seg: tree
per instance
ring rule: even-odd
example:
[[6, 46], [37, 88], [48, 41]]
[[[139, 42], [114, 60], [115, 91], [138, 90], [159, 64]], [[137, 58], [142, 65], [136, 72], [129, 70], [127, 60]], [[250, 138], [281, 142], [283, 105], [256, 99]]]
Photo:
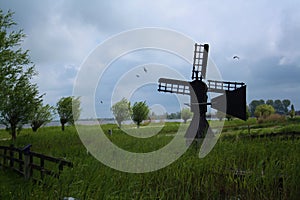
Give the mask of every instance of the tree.
[[226, 114], [227, 121], [231, 121], [233, 117], [230, 115]]
[[183, 108], [181, 112], [181, 117], [184, 121], [185, 124], [189, 118], [190, 119], [191, 118], [193, 114], [190, 110], [189, 108]]
[[262, 100], [253, 100], [249, 105], [249, 109], [251, 116], [255, 116], [255, 111], [257, 106], [264, 104], [265, 104], [264, 100], [260, 99]]
[[266, 104], [269, 105], [274, 106], [274, 101], [269, 99], [269, 100], [266, 101]]
[[79, 97], [75, 98], [75, 97], [68, 96], [70, 97], [64, 97], [59, 100], [57, 104], [57, 111], [59, 115], [61, 124], [62, 126], [62, 131], [64, 131], [64, 127], [66, 123], [69, 123], [73, 125], [75, 121], [79, 119], [80, 113], [80, 102]]
[[1, 9], [0, 11], [0, 84], [1, 88], [0, 93], [0, 123], [6, 126], [6, 128], [11, 134], [14, 141], [16, 138], [16, 130], [20, 128], [30, 120], [36, 107], [42, 102], [42, 95], [39, 95], [37, 85], [30, 82], [36, 73], [34, 66], [31, 61], [27, 50], [25, 51], [20, 47], [21, 43], [25, 36], [22, 30], [14, 31], [14, 26], [17, 24], [12, 20], [13, 13], [10, 11], [5, 15]]
[[172, 113], [168, 114], [167, 112], [167, 119], [181, 119], [181, 112], [177, 112], [176, 113]]
[[132, 116], [131, 116], [133, 121], [136, 123], [138, 128], [139, 128], [140, 124], [142, 121], [147, 119], [148, 117], [148, 113], [149, 115], [150, 110], [145, 101], [143, 102], [135, 102], [132, 108]]
[[111, 109], [114, 115], [119, 127], [121, 128], [121, 123], [125, 120], [130, 119], [131, 113], [130, 102], [125, 98], [122, 99], [122, 100], [114, 104]]
[[284, 109], [285, 114], [288, 114], [288, 107], [290, 106], [291, 102], [290, 100], [286, 99], [285, 98], [282, 102]]
[[31, 121], [31, 127], [33, 131], [34, 132], [35, 132], [43, 125], [53, 120], [53, 116], [55, 112], [53, 111], [55, 111], [54, 107], [53, 107], [49, 105], [48, 104], [44, 106], [42, 104], [38, 106], [37, 109], [36, 109]]
[[288, 107], [290, 106], [291, 102], [290, 100], [286, 99], [285, 99], [282, 101], [278, 99], [274, 101], [272, 100], [267, 100], [266, 103], [268, 105], [274, 106], [272, 107], [274, 108], [276, 113], [279, 114], [283, 115], [288, 114], [289, 114], [288, 109], [289, 111]]
[[291, 118], [294, 118], [295, 114], [295, 111], [293, 103], [291, 106], [291, 109], [289, 113]]
[[274, 105], [273, 106], [275, 110], [275, 112], [282, 115], [286, 113], [285, 112], [284, 106], [281, 100], [278, 99], [274, 101]]
[[256, 117], [259, 118], [261, 117], [265, 119], [266, 118], [272, 114], [276, 112], [275, 111], [273, 107], [271, 105], [263, 104], [264, 105], [260, 105], [256, 107], [255, 114]]

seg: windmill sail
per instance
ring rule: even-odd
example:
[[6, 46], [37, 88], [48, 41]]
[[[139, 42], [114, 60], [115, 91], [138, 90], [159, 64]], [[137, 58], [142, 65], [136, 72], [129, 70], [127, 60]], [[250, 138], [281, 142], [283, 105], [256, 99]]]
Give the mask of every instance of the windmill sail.
[[158, 91], [161, 92], [166, 92], [180, 94], [186, 95], [190, 95], [189, 86], [190, 86], [189, 82], [185, 81], [171, 79], [161, 78], [159, 80], [159, 86]]
[[237, 89], [245, 85], [243, 82], [233, 82], [223, 81], [209, 80], [207, 81], [208, 91], [211, 92], [220, 93], [224, 93], [226, 91], [232, 91]]
[[211, 100], [211, 107], [222, 112], [237, 118], [244, 120], [246, 120], [246, 86], [243, 86], [239, 88], [232, 91], [226, 91], [225, 94], [219, 96]]
[[200, 44], [195, 43], [194, 57], [192, 75], [192, 79], [195, 80], [201, 80], [206, 78], [206, 72], [208, 57], [209, 45], [207, 44], [202, 45]]
[[[159, 84], [158, 91], [163, 92], [175, 93], [177, 94], [190, 95], [189, 86], [190, 86], [190, 82], [186, 81], [171, 79], [164, 78], [160, 78], [158, 82], [159, 82]], [[232, 91], [237, 89], [245, 85], [245, 83], [241, 82], [232, 82], [224, 81], [208, 80], [207, 82], [208, 92], [220, 93], [224, 93], [227, 91]]]

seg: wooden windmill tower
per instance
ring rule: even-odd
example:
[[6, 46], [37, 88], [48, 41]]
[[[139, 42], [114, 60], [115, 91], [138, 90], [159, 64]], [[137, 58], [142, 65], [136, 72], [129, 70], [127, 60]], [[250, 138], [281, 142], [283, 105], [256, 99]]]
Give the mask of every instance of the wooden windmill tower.
[[[207, 131], [211, 131], [206, 117], [207, 107], [209, 105], [213, 108], [222, 112], [241, 119], [246, 120], [246, 84], [239, 82], [231, 82], [212, 80], [206, 80], [205, 82], [208, 58], [209, 46], [208, 44], [201, 45], [196, 43], [195, 45], [193, 66], [192, 73], [192, 81], [188, 81], [160, 78], [159, 81], [158, 91], [186, 95], [190, 95], [190, 104], [191, 110], [194, 114], [189, 127], [185, 135], [186, 139], [197, 139], [205, 137]], [[222, 93], [218, 97], [211, 99], [210, 103], [207, 102], [208, 97], [207, 92], [218, 93]]]

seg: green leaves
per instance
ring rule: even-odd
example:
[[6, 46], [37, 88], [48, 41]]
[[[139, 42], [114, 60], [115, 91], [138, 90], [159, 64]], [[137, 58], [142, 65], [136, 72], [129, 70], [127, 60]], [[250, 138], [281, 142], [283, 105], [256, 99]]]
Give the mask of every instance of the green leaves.
[[143, 102], [135, 102], [132, 108], [132, 119], [137, 125], [139, 127], [141, 122], [146, 119], [147, 119], [150, 111], [148, 106], [147, 105], [145, 101]]
[[132, 113], [130, 105], [130, 102], [125, 98], [122, 99], [122, 100], [114, 104], [111, 109], [120, 128], [121, 126], [122, 121], [129, 119], [130, 119], [131, 113]]
[[184, 121], [184, 123], [187, 123], [185, 122], [193, 116], [193, 114], [190, 110], [189, 108], [183, 108], [181, 112], [181, 117]]
[[75, 121], [79, 119], [80, 115], [80, 102], [79, 97], [75, 98], [75, 97], [70, 96], [68, 97], [64, 97], [59, 100], [57, 104], [57, 111], [60, 117], [60, 119], [62, 126], [62, 130], [64, 130], [64, 124], [67, 123], [74, 124]]
[[255, 110], [255, 115], [258, 119], [260, 117], [265, 118], [269, 116], [274, 113], [275, 113], [275, 112], [274, 108], [270, 105], [264, 104], [257, 106]]
[[120, 128], [121, 126], [122, 121], [123, 121], [131, 118], [137, 125], [139, 127], [142, 121], [148, 119], [150, 110], [145, 101], [143, 102], [135, 102], [133, 106], [131, 108], [130, 102], [125, 98], [122, 99], [122, 100], [114, 104], [111, 109]]
[[40, 95], [36, 84], [30, 82], [36, 73], [34, 66], [28, 66], [32, 63], [28, 54], [28, 50], [24, 50], [19, 47], [25, 35], [22, 30], [16, 31], [11, 31], [16, 24], [12, 18], [13, 13], [9, 11], [6, 15], [0, 10], [0, 88], [1, 86], [0, 95], [0, 123], [6, 126], [7, 130], [11, 132], [13, 139], [16, 139], [16, 129], [29, 122], [34, 114], [33, 113], [42, 102], [42, 95]]
[[53, 116], [55, 112], [55, 108], [49, 105], [48, 104], [44, 106], [41, 104], [36, 108], [34, 113], [32, 117], [31, 124], [32, 129], [35, 133], [39, 127], [40, 128], [43, 125], [53, 120]]
[[249, 111], [251, 112], [251, 116], [255, 116], [255, 111], [257, 106], [265, 104], [272, 106], [277, 114], [284, 115], [289, 114], [288, 109], [289, 111], [288, 107], [291, 105], [291, 101], [289, 99], [285, 99], [281, 101], [281, 100], [278, 99], [274, 100], [270, 99], [265, 102], [261, 99], [262, 100], [253, 100], [249, 105]]

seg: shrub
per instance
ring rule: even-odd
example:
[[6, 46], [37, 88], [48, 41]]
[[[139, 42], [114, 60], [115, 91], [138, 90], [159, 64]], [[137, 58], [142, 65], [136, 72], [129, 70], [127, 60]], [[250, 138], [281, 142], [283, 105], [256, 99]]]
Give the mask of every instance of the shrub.
[[256, 121], [259, 123], [259, 124], [268, 122], [273, 123], [279, 123], [284, 122], [286, 121], [286, 117], [282, 115], [276, 114], [271, 114], [271, 115], [265, 118], [261, 117]]

